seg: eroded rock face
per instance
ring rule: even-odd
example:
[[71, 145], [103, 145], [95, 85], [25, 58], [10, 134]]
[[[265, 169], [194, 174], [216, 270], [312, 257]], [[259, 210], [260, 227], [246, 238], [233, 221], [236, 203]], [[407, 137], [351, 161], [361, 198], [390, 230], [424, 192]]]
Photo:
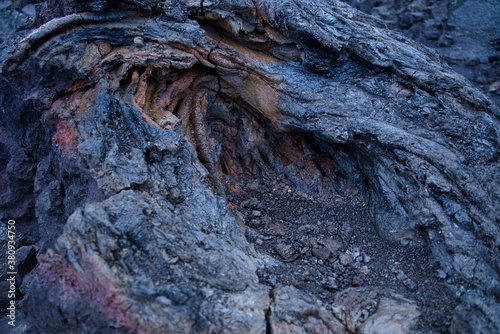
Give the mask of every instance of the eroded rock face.
[[423, 235], [440, 278], [447, 279], [452, 293], [469, 286], [451, 324], [457, 328], [479, 303], [483, 314], [470, 328], [499, 329], [493, 313], [500, 295], [499, 260], [499, 112], [485, 96], [442, 63], [434, 52], [385, 29], [382, 23], [339, 2], [273, 1], [127, 1], [58, 1], [61, 16], [38, 13], [39, 28], [9, 35], [20, 43], [5, 45], [0, 83], [1, 127], [2, 183], [2, 219], [18, 219], [20, 244], [36, 246], [39, 266], [22, 303], [33, 331], [176, 332], [379, 332], [407, 333], [420, 315], [413, 302], [398, 295], [375, 288], [340, 291], [332, 304], [292, 287], [262, 282], [257, 271], [281, 262], [261, 252], [247, 240], [243, 219], [234, 209], [232, 197], [242, 193], [248, 180], [274, 180], [285, 175], [296, 190], [346, 195], [353, 189], [365, 198], [379, 235], [409, 248]]
[[499, 107], [500, 103], [500, 54], [499, 41], [500, 28], [495, 19], [500, 15], [500, 7], [495, 0], [463, 0], [459, 1], [447, 0], [400, 1], [386, 0], [343, 0], [347, 3], [363, 11], [383, 20], [390, 28], [399, 30], [406, 36], [437, 50], [452, 68], [480, 87]]
[[415, 303], [389, 291], [379, 291], [371, 289], [361, 288], [349, 288], [337, 294], [332, 308], [336, 317], [345, 323], [346, 328], [352, 332], [367, 333], [408, 333], [416, 321], [420, 314]]

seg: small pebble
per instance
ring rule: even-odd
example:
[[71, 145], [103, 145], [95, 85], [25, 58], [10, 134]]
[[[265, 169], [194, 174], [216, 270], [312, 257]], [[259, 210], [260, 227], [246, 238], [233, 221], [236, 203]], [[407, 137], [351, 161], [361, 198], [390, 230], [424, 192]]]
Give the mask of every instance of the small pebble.
[[336, 279], [332, 277], [328, 277], [326, 284], [325, 282], [325, 287], [330, 290], [336, 290], [338, 289], [338, 285]]
[[320, 249], [318, 248], [313, 248], [312, 251], [313, 256], [321, 260], [326, 260], [330, 257], [331, 253], [329, 249], [325, 248]]
[[241, 202], [241, 205], [239, 206], [246, 208], [254, 208], [260, 204], [260, 202], [257, 198], [253, 197], [253, 198], [245, 200], [246, 201]]
[[350, 265], [353, 261], [351, 257], [349, 255], [342, 253], [344, 254], [340, 254], [339, 257], [340, 263], [345, 266], [346, 266]]
[[142, 37], [138, 36], [136, 37], [135, 37], [133, 41], [135, 46], [138, 48], [143, 48], [145, 45], [144, 39]]
[[403, 282], [405, 286], [409, 291], [414, 292], [417, 290], [417, 285], [413, 280], [409, 279], [407, 279], [407, 280]]
[[355, 259], [361, 255], [360, 250], [358, 248], [354, 248], [350, 253], [352, 254], [350, 254], [353, 259]]
[[343, 232], [347, 235], [350, 235], [354, 233], [354, 231], [351, 226], [347, 223], [344, 223], [341, 228], [342, 232]]
[[396, 277], [397, 277], [398, 280], [402, 281], [407, 279], [409, 277], [403, 272], [399, 272]]
[[359, 287], [359, 286], [363, 286], [364, 284], [364, 283], [363, 279], [359, 278], [354, 278], [352, 281], [352, 286]]
[[363, 266], [358, 270], [365, 275], [368, 275], [370, 273], [370, 269], [366, 266]]
[[444, 270], [440, 269], [439, 268], [436, 272], [436, 276], [441, 279], [445, 279], [447, 276], [446, 272]]
[[277, 276], [273, 274], [269, 275], [269, 276], [268, 280], [271, 286], [275, 286], [277, 282]]
[[250, 226], [256, 228], [254, 227], [259, 227], [261, 225], [261, 221], [258, 219], [251, 219], [248, 224]]
[[156, 301], [163, 305], [170, 306], [172, 303], [169, 299], [164, 296], [160, 296], [156, 298]]

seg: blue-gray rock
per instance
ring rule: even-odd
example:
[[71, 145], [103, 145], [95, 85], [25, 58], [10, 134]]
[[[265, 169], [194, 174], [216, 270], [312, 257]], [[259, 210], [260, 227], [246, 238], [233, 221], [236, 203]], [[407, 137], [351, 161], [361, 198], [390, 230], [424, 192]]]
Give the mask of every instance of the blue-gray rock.
[[[0, 165], [0, 219], [16, 219], [21, 245], [35, 245], [39, 265], [22, 301], [33, 332], [306, 332], [335, 332], [379, 329], [384, 320], [398, 314], [395, 325], [407, 332], [418, 316], [412, 302], [403, 300], [405, 315], [377, 292], [366, 301], [382, 310], [378, 314], [360, 307], [362, 318], [339, 320], [319, 298], [294, 288], [260, 282], [256, 270], [280, 264], [259, 253], [245, 237], [244, 221], [229, 198], [234, 194], [244, 195], [248, 179], [282, 180], [285, 174], [297, 193], [333, 191], [322, 180], [329, 177], [337, 194], [363, 193], [378, 233], [389, 241], [411, 247], [419, 235], [425, 237], [432, 260], [444, 277], [452, 276], [484, 296], [471, 302], [468, 298], [457, 312], [456, 324], [478, 303], [499, 298], [500, 190], [498, 155], [500, 144], [499, 109], [476, 88], [442, 62], [435, 52], [386, 28], [383, 22], [337, 1], [274, 0], [154, 1], [60, 0], [41, 3], [34, 24], [9, 30], [0, 57], [0, 156], [5, 159]], [[269, 238], [284, 238], [291, 231], [281, 228]], [[346, 223], [343, 236], [353, 238], [356, 231]], [[285, 258], [300, 256], [282, 247], [278, 249]], [[352, 315], [355, 310], [340, 307], [338, 312]], [[442, 8], [434, 10], [436, 18], [445, 15]], [[330, 253], [330, 243], [321, 242]], [[46, 9], [55, 2], [53, 13]]]

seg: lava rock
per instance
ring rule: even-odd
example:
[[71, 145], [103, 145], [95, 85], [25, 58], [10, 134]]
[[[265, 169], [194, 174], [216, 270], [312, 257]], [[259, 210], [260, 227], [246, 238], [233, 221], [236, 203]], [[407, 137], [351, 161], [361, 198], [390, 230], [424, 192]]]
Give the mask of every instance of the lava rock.
[[[383, 291], [362, 287], [364, 288], [350, 288], [336, 294], [332, 309], [337, 318], [342, 320], [345, 324], [347, 329], [352, 332], [367, 333], [408, 333], [410, 329], [416, 322], [420, 314], [415, 303], [396, 294], [390, 294], [386, 295]], [[348, 308], [343, 305], [350, 305]]]
[[364, 285], [364, 280], [360, 278], [354, 278], [351, 283], [353, 287], [359, 287]]
[[288, 228], [284, 225], [279, 223], [275, 223], [271, 225], [266, 229], [267, 234], [275, 236], [282, 236], [287, 234], [288, 232]]
[[339, 255], [339, 259], [341, 264], [345, 266], [349, 266], [353, 262], [352, 257], [347, 254], [343, 253]]
[[[335, 194], [348, 201], [363, 198], [377, 232], [389, 242], [405, 244], [410, 253], [422, 234], [441, 278], [450, 278], [482, 293], [482, 303], [499, 295], [499, 204], [498, 155], [499, 111], [483, 93], [443, 63], [435, 52], [386, 28], [386, 24], [337, 1], [288, 1], [264, 0], [256, 3], [236, 0], [190, 1], [74, 1], [41, 2], [34, 24], [22, 25], [26, 16], [10, 5], [0, 10], [2, 39], [0, 85], [0, 214], [2, 219], [16, 219], [20, 246], [34, 247], [38, 265], [27, 250], [25, 277], [32, 282], [22, 288], [30, 332], [319, 332], [323, 333], [407, 331], [418, 316], [412, 302], [371, 290], [338, 296], [335, 317], [318, 295], [310, 295], [291, 286], [306, 287], [317, 280], [318, 271], [290, 280], [285, 288], [279, 278], [260, 281], [256, 269], [284, 264], [261, 253], [261, 249], [273, 249], [287, 262], [298, 256], [289, 226], [261, 218], [270, 240], [248, 232], [234, 199], [250, 197], [243, 187], [249, 179], [280, 180], [273, 185], [275, 195], [286, 195], [292, 208], [297, 192]], [[445, 19], [473, 29], [479, 15], [467, 9], [476, 5], [485, 16], [494, 15], [496, 7], [487, 2], [468, 0], [452, 12], [436, 7], [433, 13], [409, 15], [401, 22], [421, 32], [419, 25], [439, 26]], [[335, 273], [343, 273], [339, 283], [348, 284], [360, 264], [351, 262], [362, 255], [351, 252], [328, 258]], [[336, 223], [344, 242], [352, 244], [361, 228], [338, 218]], [[299, 212], [295, 228], [318, 236], [328, 229], [321, 224], [299, 225], [308, 212]], [[335, 252], [343, 248], [333, 242], [312, 240], [308, 246]], [[456, 314], [463, 314], [480, 303], [464, 300]], [[442, 48], [454, 53], [465, 41], [453, 34], [453, 46]], [[452, 201], [462, 208], [452, 213], [444, 207]], [[480, 323], [494, 323], [495, 318], [479, 315]], [[264, 215], [274, 201], [270, 197], [266, 207], [258, 208]], [[324, 188], [323, 179], [329, 179], [335, 189]], [[317, 257], [310, 257], [310, 267], [317, 267]], [[255, 248], [245, 236], [261, 245]]]
[[258, 206], [260, 202], [259, 201], [257, 198], [253, 197], [253, 198], [245, 200], [246, 201], [241, 202], [240, 206], [244, 208], [254, 208]]
[[274, 248], [279, 255], [285, 260], [288, 261], [292, 261], [299, 257], [292, 245], [288, 245], [286, 244], [281, 242], [274, 245]]
[[419, 288], [418, 287], [415, 281], [410, 279], [407, 279], [403, 281], [404, 286], [410, 291], [414, 292], [415, 291]]
[[343, 246], [341, 242], [332, 238], [320, 238], [318, 241], [319, 244], [322, 245], [332, 253], [334, 253], [341, 249], [342, 249]]
[[313, 256], [314, 256], [319, 259], [323, 260], [327, 260], [331, 255], [331, 253], [330, 249], [326, 248], [313, 248], [312, 251]]

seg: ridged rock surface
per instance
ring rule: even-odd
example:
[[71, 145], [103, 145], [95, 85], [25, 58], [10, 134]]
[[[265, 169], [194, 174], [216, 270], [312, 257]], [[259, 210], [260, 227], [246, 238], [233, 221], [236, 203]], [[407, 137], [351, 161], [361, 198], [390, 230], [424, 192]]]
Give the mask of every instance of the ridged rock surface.
[[[259, 252], [246, 238], [243, 218], [233, 210], [228, 196], [247, 178], [273, 179], [286, 173], [297, 188], [305, 192], [328, 188], [324, 180], [331, 177], [335, 191], [342, 193], [344, 187], [356, 188], [366, 198], [376, 231], [387, 240], [411, 248], [417, 236], [424, 236], [438, 277], [448, 280], [451, 291], [467, 285], [450, 328], [460, 331], [492, 331], [500, 330], [497, 308], [500, 295], [500, 237], [499, 110], [476, 88], [441, 62], [435, 52], [385, 28], [383, 23], [338, 1], [270, 0], [71, 1], [46, 1], [39, 9], [35, 22], [38, 26], [11, 33], [1, 56], [0, 97], [1, 219], [17, 219], [20, 244], [35, 245], [38, 263], [21, 304], [26, 317], [23, 328], [42, 333], [57, 332], [336, 333], [409, 332], [420, 315], [413, 301], [373, 286], [340, 291], [332, 305], [291, 286], [264, 284], [257, 274], [260, 269], [280, 265], [277, 260]], [[475, 322], [466, 321], [473, 314]]]

